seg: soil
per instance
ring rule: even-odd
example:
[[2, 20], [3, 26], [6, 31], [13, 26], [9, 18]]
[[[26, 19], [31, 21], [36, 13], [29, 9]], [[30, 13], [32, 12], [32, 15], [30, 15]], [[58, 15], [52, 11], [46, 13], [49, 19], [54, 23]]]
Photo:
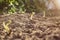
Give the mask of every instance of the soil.
[[[0, 18], [0, 40], [60, 40], [60, 16], [50, 16], [42, 17], [40, 14], [40, 13], [34, 15], [31, 21], [30, 16], [32, 14], [26, 13], [24, 14], [19, 14], [7, 15], [8, 16], [1, 15]], [[11, 20], [13, 22], [9, 25], [10, 31], [9, 33], [5, 31], [3, 24], [3, 22], [6, 22], [7, 24], [8, 20]]]

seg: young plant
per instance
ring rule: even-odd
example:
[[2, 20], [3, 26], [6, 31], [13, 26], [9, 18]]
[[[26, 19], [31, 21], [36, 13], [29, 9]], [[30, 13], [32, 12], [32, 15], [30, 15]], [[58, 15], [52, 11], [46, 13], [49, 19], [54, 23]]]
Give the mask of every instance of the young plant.
[[11, 20], [9, 20], [7, 24], [4, 22], [3, 21], [3, 26], [6, 32], [9, 33], [10, 33], [10, 30], [9, 25], [11, 24]]
[[30, 17], [31, 21], [33, 17], [35, 13], [36, 12], [32, 12], [31, 16]]
[[43, 17], [47, 16], [46, 15], [45, 11], [43, 11]]

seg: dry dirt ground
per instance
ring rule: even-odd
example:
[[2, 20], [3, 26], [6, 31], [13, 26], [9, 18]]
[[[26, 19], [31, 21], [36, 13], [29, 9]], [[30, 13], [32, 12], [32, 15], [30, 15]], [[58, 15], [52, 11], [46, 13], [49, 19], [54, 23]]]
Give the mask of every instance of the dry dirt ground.
[[[60, 40], [60, 16], [50, 16], [42, 17], [39, 13], [34, 15], [32, 20], [30, 20], [30, 14], [26, 13], [27, 14], [15, 14], [6, 16], [2, 15], [0, 17], [0, 40]], [[3, 24], [3, 22], [6, 22], [6, 24], [8, 20], [11, 20], [13, 22], [9, 25], [10, 31], [8, 34], [6, 31], [3, 30], [5, 30]]]

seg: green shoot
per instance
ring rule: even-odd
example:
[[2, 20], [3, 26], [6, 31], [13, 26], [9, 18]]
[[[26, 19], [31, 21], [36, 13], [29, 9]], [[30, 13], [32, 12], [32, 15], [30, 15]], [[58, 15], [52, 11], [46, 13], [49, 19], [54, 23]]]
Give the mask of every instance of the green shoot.
[[43, 13], [43, 17], [47, 16], [46, 15], [44, 10]]
[[10, 31], [9, 25], [11, 24], [11, 20], [9, 20], [7, 24], [4, 22], [3, 21], [3, 26], [6, 32], [9, 33]]
[[31, 16], [30, 17], [31, 21], [33, 17], [35, 13], [36, 12], [32, 12]]

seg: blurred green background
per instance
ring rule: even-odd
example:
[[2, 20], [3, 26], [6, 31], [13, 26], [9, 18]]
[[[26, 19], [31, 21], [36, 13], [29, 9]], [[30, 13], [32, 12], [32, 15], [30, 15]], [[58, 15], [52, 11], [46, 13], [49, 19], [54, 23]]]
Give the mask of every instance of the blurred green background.
[[45, 11], [46, 13], [47, 9], [46, 2], [48, 2], [48, 0], [0, 0], [0, 14], [7, 14], [20, 13], [24, 13], [28, 12], [29, 13], [33, 12], [37, 12], [37, 13]]

